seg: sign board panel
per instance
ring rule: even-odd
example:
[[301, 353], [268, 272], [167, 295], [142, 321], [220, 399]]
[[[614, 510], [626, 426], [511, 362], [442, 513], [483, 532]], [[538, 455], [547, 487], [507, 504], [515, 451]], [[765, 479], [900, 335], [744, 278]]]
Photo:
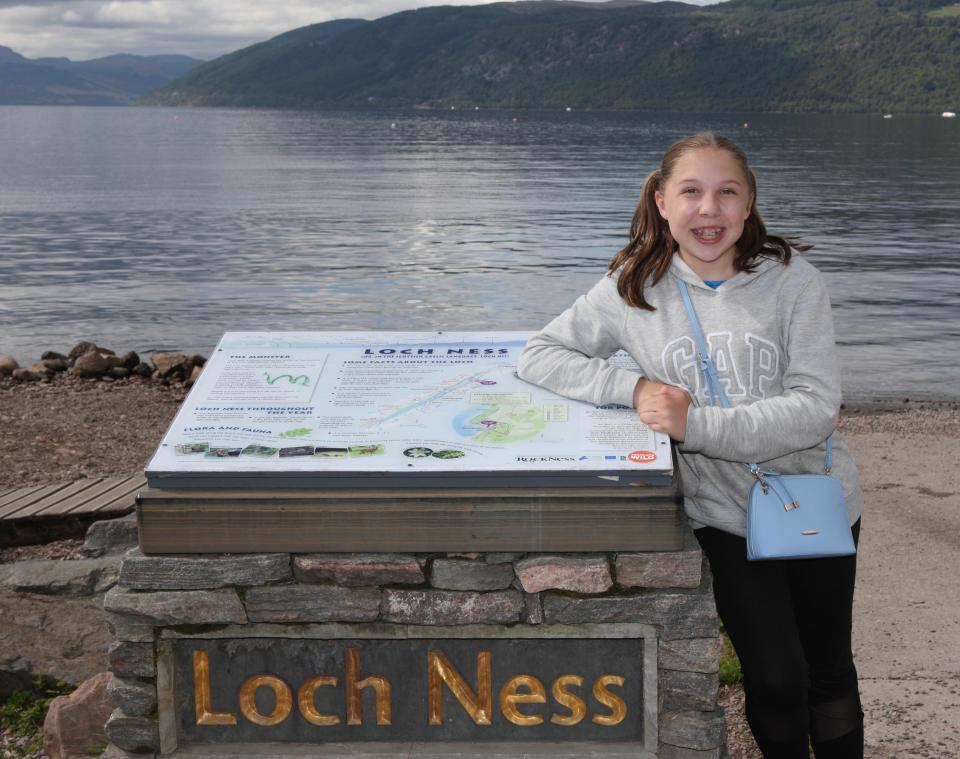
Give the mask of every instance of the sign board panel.
[[[628, 484], [634, 482], [669, 484], [672, 466], [669, 438], [648, 428], [631, 408], [596, 406], [564, 398], [518, 379], [514, 370], [529, 333], [284, 332], [286, 333], [225, 333], [146, 470], [149, 485], [158, 488], [221, 487], [307, 487], [315, 485], [346, 487], [460, 487]], [[618, 354], [609, 360], [637, 370], [628, 356]]]
[[652, 711], [657, 707], [646, 672], [651, 667], [656, 680], [655, 643], [642, 637], [610, 638], [461, 638], [321, 639], [252, 637], [235, 639], [202, 638], [166, 640], [163, 682], [173, 693], [160, 693], [161, 721], [167, 748], [212, 744], [367, 742], [606, 741], [645, 745]]

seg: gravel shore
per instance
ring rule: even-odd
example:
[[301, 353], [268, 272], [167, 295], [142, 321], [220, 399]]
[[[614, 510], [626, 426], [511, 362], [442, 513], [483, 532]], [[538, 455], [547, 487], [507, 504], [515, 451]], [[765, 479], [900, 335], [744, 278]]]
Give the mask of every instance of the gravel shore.
[[156, 448], [186, 394], [183, 386], [166, 386], [135, 378], [111, 382], [84, 380], [63, 374], [48, 382], [23, 384], [0, 379], [0, 487], [21, 487], [37, 483], [55, 483], [90, 477], [127, 476], [141, 470]]
[[[960, 629], [960, 596], [954, 582], [931, 581], [920, 573], [955, 564], [960, 530], [960, 497], [956, 469], [960, 454], [960, 403], [903, 403], [895, 404], [850, 404], [841, 416], [840, 427], [858, 461], [867, 498], [855, 614], [855, 635], [867, 723], [867, 757], [960, 757], [960, 735], [952, 716], [960, 707]], [[53, 381], [27, 384], [0, 381], [0, 489], [94, 477], [131, 475], [143, 468], [186, 395], [186, 389], [137, 379], [90, 381], [59, 374]], [[733, 759], [755, 759], [759, 756], [743, 717], [741, 688], [724, 687], [719, 698], [727, 710], [730, 754]], [[3, 550], [0, 562], [39, 557], [70, 558], [79, 544], [66, 541], [54, 545]], [[915, 541], [925, 555], [911, 563], [910, 541]], [[917, 653], [918, 646], [929, 652], [927, 656]]]

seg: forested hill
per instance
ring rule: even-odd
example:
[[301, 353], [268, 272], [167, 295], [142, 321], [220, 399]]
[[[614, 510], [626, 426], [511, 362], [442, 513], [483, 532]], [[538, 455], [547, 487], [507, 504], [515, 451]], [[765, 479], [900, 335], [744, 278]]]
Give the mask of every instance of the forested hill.
[[748, 111], [939, 112], [960, 109], [960, 4], [953, 0], [734, 0], [704, 8], [677, 2], [639, 2], [583, 3], [548, 0], [465, 7], [431, 7], [394, 14], [374, 21], [342, 20], [305, 27], [209, 62], [147, 97], [148, 104], [290, 107], [369, 105]]
[[7, 47], [0, 45], [0, 105], [126, 105], [136, 100], [146, 93], [184, 74], [203, 61], [180, 55], [162, 55], [144, 56], [120, 54], [84, 61], [72, 61], [66, 58], [49, 58], [29, 59]]

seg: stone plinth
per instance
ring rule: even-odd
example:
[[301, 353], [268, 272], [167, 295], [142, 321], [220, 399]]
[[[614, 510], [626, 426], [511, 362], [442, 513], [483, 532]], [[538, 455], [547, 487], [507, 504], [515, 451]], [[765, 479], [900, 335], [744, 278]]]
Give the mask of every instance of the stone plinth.
[[708, 574], [693, 541], [680, 553], [302, 554], [147, 556], [135, 550], [127, 554], [118, 585], [104, 601], [116, 640], [109, 654], [115, 710], [107, 725], [111, 756], [138, 755], [387, 756], [414, 750], [421, 756], [681, 757], [720, 758], [724, 718], [716, 703], [721, 645]]

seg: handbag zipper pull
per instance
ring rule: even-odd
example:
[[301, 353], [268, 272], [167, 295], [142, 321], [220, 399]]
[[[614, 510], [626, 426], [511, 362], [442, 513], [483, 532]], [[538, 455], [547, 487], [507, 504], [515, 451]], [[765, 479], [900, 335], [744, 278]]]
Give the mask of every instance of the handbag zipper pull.
[[769, 485], [757, 465], [754, 465], [750, 468], [750, 472], [755, 476], [759, 483], [762, 489], [764, 495], [769, 495]]

